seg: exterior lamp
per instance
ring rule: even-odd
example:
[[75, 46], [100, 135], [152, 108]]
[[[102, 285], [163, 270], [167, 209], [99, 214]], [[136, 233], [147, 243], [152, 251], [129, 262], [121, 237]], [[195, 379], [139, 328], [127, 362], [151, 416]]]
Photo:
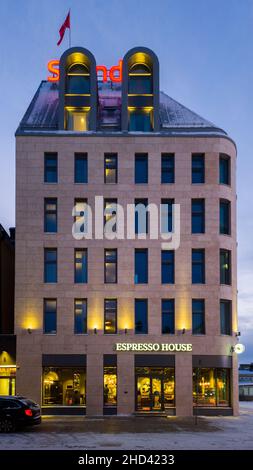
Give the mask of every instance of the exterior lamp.
[[236, 338], [237, 337], [241, 336], [241, 331], [240, 333], [239, 331], [235, 333]]
[[182, 334], [185, 334], [186, 331], [184, 327], [182, 330]]
[[95, 326], [94, 330], [94, 334], [97, 334], [97, 328]]
[[126, 327], [124, 331], [125, 333], [126, 335], [127, 333], [127, 329]]
[[32, 329], [31, 328], [27, 328], [28, 335], [29, 334], [33, 333], [32, 332]]

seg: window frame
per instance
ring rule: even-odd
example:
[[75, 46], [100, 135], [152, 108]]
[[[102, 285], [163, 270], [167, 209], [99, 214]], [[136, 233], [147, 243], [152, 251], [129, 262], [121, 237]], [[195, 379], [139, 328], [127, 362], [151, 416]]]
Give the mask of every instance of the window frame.
[[[140, 185], [142, 184], [147, 185], [149, 182], [149, 164], [148, 153], [135, 153], [134, 170], [134, 184]], [[138, 160], [139, 162], [141, 161], [145, 162], [146, 166], [146, 181], [137, 181], [137, 174], [138, 172], [136, 170]]]
[[[46, 335], [56, 335], [57, 333], [57, 298], [54, 297], [54, 298], [47, 297], [43, 299], [43, 334]], [[54, 332], [45, 331], [46, 323], [46, 314], [49, 313], [54, 313], [55, 315], [55, 330], [52, 331]], [[49, 301], [54, 301], [55, 303], [55, 311], [53, 312], [46, 312], [46, 302]]]
[[[74, 155], [74, 184], [88, 184], [89, 179], [88, 176], [88, 153], [86, 152], [75, 152]], [[79, 158], [79, 161], [83, 161], [84, 162], [84, 166], [86, 166], [86, 181], [77, 181], [77, 162]]]
[[[58, 233], [58, 199], [56, 198], [44, 198], [44, 233], [52, 234], [53, 233]], [[48, 231], [46, 230], [47, 220], [47, 215], [51, 215], [49, 214], [54, 214], [55, 216], [55, 230], [53, 231]], [[55, 204], [56, 208], [55, 210], [46, 210], [47, 204]]]
[[[175, 299], [173, 298], [162, 298], [161, 301], [161, 334], [164, 335], [174, 335], [175, 333]], [[172, 332], [167, 332], [163, 331], [163, 322], [164, 316], [170, 316], [172, 313], [173, 318], [173, 322], [172, 320], [173, 325]], [[170, 302], [172, 306], [172, 309], [165, 309], [163, 306], [164, 302]]]
[[[173, 153], [162, 153], [161, 156], [161, 184], [175, 184], [175, 154]], [[172, 181], [163, 181], [163, 176], [167, 175], [165, 174], [169, 175], [172, 174]], [[167, 158], [167, 162], [168, 162], [172, 162], [172, 164], [170, 167], [170, 163], [169, 164], [167, 169], [164, 168], [162, 163], [166, 161]]]
[[[192, 185], [199, 184], [205, 184], [206, 179], [205, 162], [205, 153], [192, 153], [191, 162], [191, 170], [192, 168], [191, 175], [191, 183]], [[199, 159], [202, 163], [201, 167], [194, 167], [194, 160], [195, 162]], [[199, 175], [201, 174], [203, 181], [194, 181], [194, 176]]]
[[[141, 335], [141, 334], [145, 335], [149, 334], [149, 330], [148, 311], [148, 299], [146, 298], [135, 298], [134, 301], [134, 331], [136, 335]], [[141, 302], [146, 305], [145, 309], [147, 310], [145, 311], [146, 317], [145, 322], [146, 324], [146, 331], [144, 332], [137, 332], [136, 327], [136, 307], [138, 303], [139, 303]]]
[[[74, 298], [74, 335], [87, 335], [88, 333], [88, 299], [86, 298], [81, 298], [77, 297], [79, 298]], [[86, 314], [85, 325], [86, 327], [84, 332], [80, 332], [82, 333], [76, 331], [76, 302], [77, 302], [80, 301], [85, 302], [86, 306]]]
[[[161, 284], [164, 285], [174, 285], [175, 283], [175, 250], [161, 250]], [[165, 266], [169, 266], [169, 269], [172, 265], [172, 271], [173, 273], [172, 280], [173, 278], [172, 282], [165, 282], [163, 279], [163, 267]], [[166, 253], [172, 254], [172, 262], [169, 258], [169, 260], [163, 260], [163, 254], [167, 254]]]
[[[74, 248], [74, 284], [80, 285], [84, 284], [88, 284], [88, 248]], [[76, 254], [77, 252], [81, 252], [86, 254], [86, 281], [78, 282], [77, 283], [76, 270], [76, 259], [77, 261]]]
[[[49, 284], [54, 284], [58, 282], [58, 251], [56, 247], [44, 247], [44, 283]], [[50, 281], [46, 280], [47, 275], [46, 277], [47, 269], [48, 265], [52, 265], [55, 264], [56, 274], [55, 281]], [[46, 256], [49, 251], [53, 252], [54, 251], [56, 255], [55, 260], [56, 261], [51, 261], [46, 259]]]
[[[104, 335], [116, 335], [118, 332], [118, 299], [116, 298], [105, 298], [104, 301]], [[115, 331], [113, 332], [106, 332], [106, 312], [107, 314], [109, 310], [114, 312], [115, 318]], [[106, 309], [106, 303], [108, 302], [115, 302], [115, 306], [114, 308]]]
[[[58, 182], [58, 153], [56, 152], [44, 152], [44, 183], [47, 184], [57, 184]], [[47, 158], [53, 158], [53, 155], [55, 158], [55, 169], [56, 181], [52, 181], [52, 182], [47, 180], [47, 170], [48, 172], [47, 163]]]
[[[192, 249], [192, 284], [202, 285], [206, 284], [206, 256], [205, 249], [203, 248], [196, 248]], [[193, 269], [194, 265], [201, 265], [203, 270], [203, 275], [202, 277], [203, 281], [201, 282], [194, 282], [193, 277]], [[198, 253], [196, 252], [202, 253], [203, 256], [202, 261], [195, 261], [193, 258], [194, 253]]]
[[[206, 310], [205, 299], [201, 298], [193, 298], [192, 301], [192, 335], [197, 336], [204, 336], [206, 333]], [[195, 332], [194, 329], [194, 315], [197, 316], [197, 315], [201, 315], [202, 317], [202, 331], [200, 332]], [[194, 309], [194, 302], [200, 302], [203, 308], [202, 309], [197, 311], [196, 306]]]
[[[148, 249], [146, 248], [135, 248], [134, 253], [134, 285], [144, 285], [148, 284], [149, 280], [149, 256]], [[145, 277], [146, 281], [142, 282], [136, 282], [136, 276], [138, 276], [136, 268], [137, 264], [136, 255], [140, 253], [145, 253], [146, 257], [145, 262], [146, 260], [146, 273]]]
[[[112, 249], [106, 248], [104, 248], [104, 284], [117, 284], [118, 282], [118, 252], [117, 248]], [[116, 272], [115, 279], [116, 279], [115, 282], [108, 282], [106, 279], [106, 252], [115, 252], [115, 261], [111, 262], [111, 264], [115, 265], [115, 274]]]
[[[104, 184], [108, 185], [113, 184], [111, 185], [118, 184], [118, 153], [110, 153], [106, 152], [105, 154], [104, 152]], [[107, 182], [106, 179], [106, 168], [107, 170], [106, 163], [106, 158], [110, 158], [115, 158], [116, 164], [114, 168], [113, 169], [115, 172], [115, 181], [113, 182]]]
[[[232, 336], [232, 300], [226, 299], [220, 299], [220, 334], [223, 336]], [[225, 311], [225, 316], [227, 312], [229, 317], [228, 327], [229, 333], [222, 332], [222, 305], [227, 305], [228, 307], [228, 312]], [[226, 321], [225, 322], [226, 324]]]
[[[220, 153], [219, 156], [219, 183], [220, 185], [231, 186], [231, 158], [230, 156], [226, 154]], [[225, 182], [221, 181], [221, 164], [222, 160], [224, 162], [225, 160], [228, 164], [228, 172], [227, 170], [228, 179], [227, 177], [228, 182]]]
[[[196, 234], [205, 234], [206, 232], [206, 218], [205, 199], [203, 198], [192, 198], [191, 201], [191, 234], [195, 235]], [[200, 217], [201, 215], [201, 231], [195, 231], [193, 230], [194, 224], [194, 217]], [[193, 207], [196, 202], [201, 202], [202, 206], [202, 210], [200, 211], [194, 210], [194, 208]]]
[[[219, 233], [220, 235], [224, 235], [231, 236], [231, 201], [227, 199], [221, 198], [219, 201]], [[226, 207], [228, 220], [227, 218], [226, 222], [227, 223], [222, 225], [221, 220], [222, 207]], [[227, 231], [222, 231], [222, 228], [225, 228], [223, 227], [227, 228]]]
[[[222, 248], [220, 250], [220, 285], [226, 285], [231, 286], [232, 284], [232, 255], [231, 250], [230, 250]], [[228, 282], [222, 282], [222, 262], [221, 264], [223, 254], [228, 254], [228, 275], [227, 273], [228, 278]], [[226, 271], [224, 271], [224, 280], [226, 280]]]

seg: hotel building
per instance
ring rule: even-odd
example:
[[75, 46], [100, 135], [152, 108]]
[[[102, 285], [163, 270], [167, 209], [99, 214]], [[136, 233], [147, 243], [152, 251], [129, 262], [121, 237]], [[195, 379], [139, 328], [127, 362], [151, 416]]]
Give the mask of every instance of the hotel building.
[[[159, 84], [159, 63], [156, 55], [149, 49], [140, 46], [127, 52], [119, 66], [110, 70], [111, 82], [104, 67], [97, 67], [93, 54], [84, 48], [75, 47], [64, 52], [59, 63], [60, 78], [52, 76], [50, 81], [42, 81], [16, 132], [16, 268], [15, 323], [17, 339], [17, 363], [16, 392], [40, 402], [44, 414], [130, 415], [135, 414], [174, 414], [180, 416], [199, 414], [236, 415], [238, 411], [238, 378], [237, 359], [234, 349], [237, 339], [236, 192], [236, 146], [226, 132], [160, 91]], [[126, 210], [127, 204], [162, 205], [168, 209], [167, 232], [173, 227], [173, 203], [180, 205], [180, 245], [174, 249], [164, 247], [162, 240], [149, 237], [150, 222], [141, 225], [136, 212], [135, 219], [136, 237], [129, 239], [98, 237], [86, 238], [86, 203], [92, 208], [93, 224], [100, 217], [102, 224], [112, 221], [116, 202]], [[102, 197], [106, 215], [95, 212], [95, 196]], [[80, 238], [72, 234], [73, 222], [80, 225]], [[117, 228], [118, 219], [114, 219], [114, 232]]]

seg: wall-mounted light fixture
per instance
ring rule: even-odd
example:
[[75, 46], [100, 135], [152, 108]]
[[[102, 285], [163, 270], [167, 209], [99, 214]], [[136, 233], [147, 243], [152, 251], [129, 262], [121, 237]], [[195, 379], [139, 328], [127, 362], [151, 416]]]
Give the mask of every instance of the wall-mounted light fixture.
[[182, 330], [182, 334], [185, 334], [186, 331], [184, 327]]
[[28, 335], [29, 334], [33, 333], [32, 332], [32, 329], [31, 328], [27, 328]]
[[127, 334], [127, 328], [124, 329], [125, 334]]
[[237, 337], [241, 336], [241, 332], [239, 331], [235, 333], [236, 338]]
[[94, 330], [94, 334], [97, 334], [97, 328], [95, 326]]

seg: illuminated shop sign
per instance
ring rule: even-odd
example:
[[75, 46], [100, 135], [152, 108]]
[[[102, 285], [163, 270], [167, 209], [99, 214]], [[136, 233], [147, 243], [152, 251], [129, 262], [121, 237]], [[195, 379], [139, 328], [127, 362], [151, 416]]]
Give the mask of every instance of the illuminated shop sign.
[[156, 352], [160, 351], [165, 352], [191, 352], [192, 350], [192, 344], [188, 343], [189, 344], [173, 343], [116, 343], [114, 349], [117, 351], [128, 351], [147, 352], [151, 352], [149, 351]]
[[[103, 83], [104, 82], [110, 81], [115, 82], [121, 82], [122, 80], [122, 60], [119, 60], [119, 61], [118, 65], [113, 66], [109, 69], [105, 66], [104, 65], [100, 65], [96, 66], [96, 69], [97, 73], [101, 73]], [[50, 60], [47, 67], [50, 74], [52, 74], [47, 77], [48, 82], [58, 82], [60, 78], [59, 63], [61, 61], [54, 59], [56, 60]]]

